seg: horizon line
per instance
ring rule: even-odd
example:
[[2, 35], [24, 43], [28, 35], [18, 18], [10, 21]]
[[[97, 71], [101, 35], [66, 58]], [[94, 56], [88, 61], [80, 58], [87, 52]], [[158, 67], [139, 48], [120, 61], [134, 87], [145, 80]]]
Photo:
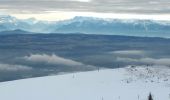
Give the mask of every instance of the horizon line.
[[26, 19], [35, 18], [36, 20], [49, 21], [60, 21], [72, 19], [75, 17], [79, 17], [77, 16], [84, 17], [89, 17], [105, 19], [113, 19], [130, 20], [151, 20], [166, 21], [170, 21], [170, 14], [152, 14], [148, 15], [144, 14], [136, 14], [120, 13], [103, 13], [87, 12], [56, 12], [50, 11], [52, 12], [43, 13], [33, 14], [35, 13], [28, 14], [30, 13], [24, 13], [20, 14], [22, 13], [15, 14], [13, 13], [9, 14], [5, 14], [3, 15], [8, 15], [16, 17], [18, 19]]
[[14, 17], [20, 20], [34, 19], [38, 21], [44, 21], [53, 22], [57, 22], [61, 21], [70, 20], [76, 18], [76, 17], [89, 18], [104, 19], [102, 20], [106, 19], [107, 20], [108, 18], [108, 22], [110, 20], [144, 20], [159, 21], [170, 22], [170, 19], [161, 19], [147, 18], [129, 18], [131, 17], [127, 18], [123, 18], [111, 17], [102, 17], [98, 16], [100, 17], [94, 16], [80, 16], [82, 15], [74, 16], [69, 18], [61, 19], [57, 19], [57, 17], [55, 21], [55, 19], [51, 20], [45, 19], [40, 19], [36, 17], [32, 16], [25, 17], [21, 17], [16, 15], [4, 14], [0, 14], [0, 16], [9, 16]]

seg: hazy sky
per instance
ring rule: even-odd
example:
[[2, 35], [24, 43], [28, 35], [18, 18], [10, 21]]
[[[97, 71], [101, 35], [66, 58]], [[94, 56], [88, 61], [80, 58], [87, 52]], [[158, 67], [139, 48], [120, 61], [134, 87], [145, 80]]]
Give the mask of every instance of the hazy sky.
[[170, 0], [0, 0], [0, 12], [3, 14], [11, 14], [17, 17], [21, 18], [36, 17], [37, 19], [52, 20], [59, 20], [71, 18], [75, 16], [93, 16], [115, 18], [132, 18], [149, 19], [166, 20], [170, 20]]

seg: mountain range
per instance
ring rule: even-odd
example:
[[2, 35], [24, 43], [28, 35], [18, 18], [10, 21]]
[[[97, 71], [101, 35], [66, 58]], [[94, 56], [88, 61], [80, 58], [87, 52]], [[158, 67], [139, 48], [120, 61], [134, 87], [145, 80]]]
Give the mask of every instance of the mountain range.
[[127, 19], [106, 19], [90, 17], [75, 17], [71, 19], [60, 21], [44, 21], [36, 20], [35, 18], [23, 19], [18, 19], [12, 16], [8, 15], [0, 15], [0, 32], [6, 34], [6, 32], [7, 30], [9, 34], [9, 31], [17, 30], [26, 31], [29, 33], [33, 32], [34, 33], [77, 33], [94, 34], [98, 34], [117, 35], [121, 35], [136, 36], [140, 36], [159, 37], [170, 37], [170, 21], [165, 21], [147, 20]]

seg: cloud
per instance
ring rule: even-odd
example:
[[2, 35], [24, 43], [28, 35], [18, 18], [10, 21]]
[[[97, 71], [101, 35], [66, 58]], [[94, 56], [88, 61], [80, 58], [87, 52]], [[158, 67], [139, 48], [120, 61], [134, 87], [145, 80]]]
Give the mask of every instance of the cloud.
[[15, 12], [26, 13], [30, 13], [34, 12], [34, 13], [38, 12], [55, 11], [82, 11], [89, 12], [116, 13], [125, 13], [152, 14], [170, 14], [170, 1], [168, 0], [154, 0], [154, 2], [151, 0], [109, 0], [0, 0], [0, 9], [3, 10], [5, 9], [8, 12]]
[[83, 2], [90, 2], [92, 0], [69, 0], [72, 1]]
[[149, 64], [160, 65], [164, 65], [169, 66], [170, 64], [170, 58], [161, 58], [157, 59], [153, 58], [142, 58], [138, 59], [130, 58], [126, 58], [118, 57], [116, 60], [118, 61], [132, 63], [142, 63]]
[[55, 64], [61, 65], [72, 66], [80, 66], [85, 65], [83, 63], [75, 61], [70, 59], [65, 59], [67, 58], [60, 57], [54, 54], [53, 55], [41, 54], [43, 55], [37, 54], [31, 54], [30, 56], [26, 56], [23, 58], [27, 61], [35, 62], [38, 63], [36, 62], [40, 63]]
[[0, 64], [0, 71], [25, 71], [32, 70], [32, 68], [27, 66], [20, 65], [16, 65], [4, 64]]
[[170, 65], [170, 58], [162, 58], [158, 59], [150, 58], [144, 58], [139, 61], [147, 63], [152, 63], [158, 65]]
[[144, 51], [140, 50], [121, 50], [123, 51], [118, 51], [108, 52], [112, 54], [125, 55], [144, 55], [146, 53]]

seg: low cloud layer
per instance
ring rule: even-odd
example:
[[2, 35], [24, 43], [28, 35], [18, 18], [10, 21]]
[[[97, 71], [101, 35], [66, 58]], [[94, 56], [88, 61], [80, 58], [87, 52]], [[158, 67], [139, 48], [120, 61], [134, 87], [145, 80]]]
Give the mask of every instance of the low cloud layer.
[[84, 65], [80, 62], [75, 61], [70, 59], [65, 59], [67, 58], [60, 57], [54, 54], [53, 55], [41, 54], [43, 55], [37, 54], [33, 54], [29, 56], [25, 56], [24, 58], [26, 61], [37, 62], [41, 63], [54, 64], [62, 65], [71, 66], [81, 66]]
[[25, 71], [32, 70], [32, 68], [27, 66], [19, 65], [3, 64], [0, 64], [0, 71]]
[[119, 57], [118, 56], [117, 61], [131, 63], [141, 63], [148, 64], [161, 65], [170, 66], [170, 58], [158, 58], [160, 59], [152, 58], [142, 58], [138, 59], [130, 58], [125, 58]]
[[124, 50], [120, 51], [116, 51], [110, 52], [110, 54], [114, 54], [123, 55], [144, 55], [146, 53], [144, 51], [138, 50]]

